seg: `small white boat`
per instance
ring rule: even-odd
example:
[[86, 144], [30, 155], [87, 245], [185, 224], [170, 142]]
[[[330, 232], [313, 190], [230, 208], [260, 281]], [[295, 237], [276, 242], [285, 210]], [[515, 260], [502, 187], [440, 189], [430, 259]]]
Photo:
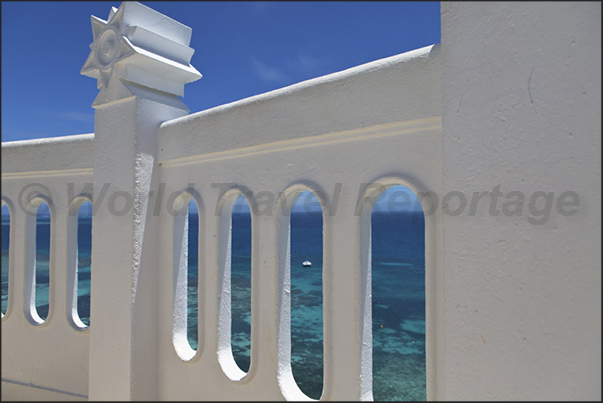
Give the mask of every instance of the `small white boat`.
[[308, 260], [306, 260], [302, 263], [303, 267], [311, 267], [311, 262]]

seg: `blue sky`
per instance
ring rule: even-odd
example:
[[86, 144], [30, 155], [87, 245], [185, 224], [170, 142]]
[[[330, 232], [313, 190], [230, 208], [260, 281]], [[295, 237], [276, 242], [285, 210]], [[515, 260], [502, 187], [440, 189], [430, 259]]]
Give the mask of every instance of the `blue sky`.
[[[193, 113], [362, 64], [440, 42], [440, 2], [241, 2], [141, 1], [146, 5], [192, 28], [191, 47], [196, 50], [190, 63], [204, 75], [200, 80], [186, 85], [184, 101]], [[122, 2], [88, 1], [48, 2], [2, 1], [1, 19], [2, 105], [1, 134], [2, 142], [88, 133], [93, 133], [94, 113], [91, 105], [98, 92], [95, 79], [80, 75], [80, 71], [89, 53], [92, 36], [90, 14], [106, 20], [112, 6], [118, 7]]]
[[[191, 48], [195, 49], [191, 64], [205, 76], [197, 81], [186, 85], [184, 101], [193, 113], [379, 59], [440, 42], [440, 2], [245, 2], [143, 1], [142, 3], [192, 28]], [[80, 71], [89, 53], [92, 36], [90, 14], [106, 20], [112, 5], [118, 7], [121, 2], [50, 2], [2, 1], [1, 25], [2, 97], [2, 141], [8, 141], [89, 133], [93, 132], [94, 111], [91, 105], [98, 92], [95, 79], [80, 75]]]

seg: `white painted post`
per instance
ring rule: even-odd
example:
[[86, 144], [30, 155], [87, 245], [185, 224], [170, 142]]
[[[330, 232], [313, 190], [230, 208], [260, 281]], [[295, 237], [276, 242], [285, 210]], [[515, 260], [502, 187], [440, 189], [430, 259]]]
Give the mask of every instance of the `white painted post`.
[[98, 79], [99, 95], [92, 105], [95, 109], [94, 216], [92, 231], [92, 257], [89, 400], [155, 400], [157, 396], [157, 255], [157, 241], [158, 217], [153, 216], [152, 197], [157, 194], [156, 132], [161, 122], [188, 114], [188, 109], [177, 96], [183, 96], [184, 84], [199, 79], [202, 75], [189, 64], [194, 50], [189, 48], [191, 29], [137, 2], [123, 2], [118, 9], [112, 8], [107, 22], [92, 15], [93, 41], [90, 54], [82, 69], [82, 74]]

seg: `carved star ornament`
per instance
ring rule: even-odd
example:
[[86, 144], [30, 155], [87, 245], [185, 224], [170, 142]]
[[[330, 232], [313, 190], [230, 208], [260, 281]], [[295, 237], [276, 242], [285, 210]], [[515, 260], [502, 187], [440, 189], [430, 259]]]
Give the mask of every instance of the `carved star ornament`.
[[90, 45], [91, 51], [84, 65], [81, 70], [81, 74], [97, 79], [97, 87], [100, 91], [92, 106], [108, 102], [108, 92], [114, 92], [121, 93], [125, 88], [117, 76], [113, 74], [116, 64], [120, 61], [136, 53], [132, 45], [128, 39], [121, 34], [123, 19], [123, 8], [112, 8], [107, 22], [95, 16], [91, 16], [92, 29], [93, 33], [93, 43]]
[[100, 92], [92, 105], [93, 107], [130, 96], [143, 90], [168, 99], [186, 108], [177, 96], [184, 96], [184, 84], [197, 80], [203, 76], [189, 63], [195, 50], [189, 47], [192, 29], [140, 3], [125, 1], [117, 8], [113, 7], [107, 21], [91, 15], [93, 42], [90, 46], [91, 51], [80, 73], [97, 79], [97, 86]]

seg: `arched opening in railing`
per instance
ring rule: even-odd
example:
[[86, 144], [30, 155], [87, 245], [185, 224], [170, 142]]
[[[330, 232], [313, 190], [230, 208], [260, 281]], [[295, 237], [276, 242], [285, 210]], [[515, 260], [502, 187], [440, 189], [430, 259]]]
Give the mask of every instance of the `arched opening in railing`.
[[249, 206], [244, 196], [240, 195], [236, 200], [232, 208], [231, 245], [231, 341], [231, 346], [234, 360], [242, 371], [248, 372], [250, 365], [251, 333], [251, 216]]
[[224, 194], [219, 202], [218, 235], [218, 254], [219, 274], [218, 287], [218, 360], [226, 376], [233, 381], [240, 381], [250, 372], [251, 364], [251, 259], [252, 219], [245, 189], [234, 188], [229, 190]]
[[188, 238], [187, 283], [187, 339], [192, 349], [196, 351], [198, 347], [198, 327], [199, 295], [199, 272], [198, 268], [199, 258], [199, 215], [197, 205], [192, 198], [188, 205]]
[[321, 206], [314, 193], [306, 190], [297, 197], [291, 209], [290, 226], [291, 257], [290, 264], [291, 306], [291, 366], [293, 376], [300, 390], [309, 397], [315, 399], [320, 399], [323, 388], [323, 305], [323, 263], [323, 220]]
[[374, 400], [415, 401], [426, 400], [426, 341], [425, 337], [426, 309], [425, 282], [425, 221], [421, 205], [413, 191], [406, 186], [398, 185], [383, 191], [373, 206], [371, 217], [371, 265], [372, 313], [372, 392]]
[[323, 235], [325, 195], [314, 183], [299, 183], [291, 186], [280, 194], [277, 204], [277, 210], [280, 214], [277, 223], [279, 277], [279, 300], [278, 381], [285, 400], [309, 400], [320, 399], [323, 393], [324, 373], [323, 272], [323, 254], [324, 250]]
[[8, 305], [9, 281], [9, 259], [10, 237], [10, 220], [11, 218], [9, 209], [7, 204], [2, 201], [1, 220], [1, 295], [1, 312], [3, 317], [7, 313]]
[[50, 274], [51, 216], [49, 207], [46, 202], [42, 202], [37, 209], [35, 231], [35, 245], [34, 284], [33, 290], [34, 294], [34, 309], [32, 313], [35, 321], [44, 322], [48, 316], [50, 305]]
[[73, 323], [77, 328], [84, 329], [90, 325], [90, 305], [91, 275], [92, 231], [92, 221], [93, 211], [89, 196], [79, 196], [73, 200], [70, 207], [68, 220], [69, 242], [69, 268], [70, 288], [73, 293], [69, 296], [71, 309], [71, 319]]
[[173, 231], [174, 237], [173, 246], [174, 278], [172, 341], [178, 356], [184, 361], [190, 361], [197, 353], [199, 349], [199, 329], [200, 325], [199, 312], [199, 254], [201, 214], [198, 203], [190, 192], [183, 192], [175, 198], [172, 208], [174, 219], [174, 226]]

